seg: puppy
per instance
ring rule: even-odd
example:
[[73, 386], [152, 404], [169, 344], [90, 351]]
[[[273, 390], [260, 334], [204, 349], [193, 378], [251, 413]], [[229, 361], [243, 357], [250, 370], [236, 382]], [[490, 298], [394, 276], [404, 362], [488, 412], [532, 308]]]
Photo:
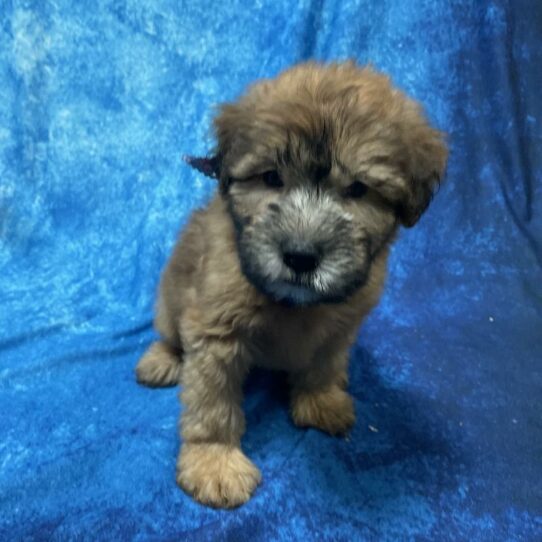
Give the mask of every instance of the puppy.
[[367, 67], [361, 68], [350, 62], [324, 65], [310, 62], [289, 69], [273, 80], [257, 81], [238, 102], [222, 106], [214, 122], [217, 146], [212, 158], [190, 160], [193, 166], [218, 179], [219, 191], [206, 208], [194, 213], [162, 275], [155, 324], [162, 339], [151, 345], [136, 367], [138, 382], [151, 386], [183, 384], [181, 399], [184, 406], [180, 428], [183, 442], [177, 464], [177, 483], [198, 501], [216, 507], [235, 507], [247, 501], [260, 481], [260, 471], [241, 451], [240, 441], [246, 426], [241, 406], [243, 380], [253, 365], [288, 371], [291, 388], [291, 415], [296, 426], [317, 428], [332, 435], [345, 434], [356, 420], [351, 396], [346, 392], [348, 353], [362, 320], [377, 303], [384, 284], [389, 247], [400, 225], [412, 227], [426, 209], [444, 171], [447, 153], [442, 134], [429, 125], [419, 105], [391, 86], [389, 79]]

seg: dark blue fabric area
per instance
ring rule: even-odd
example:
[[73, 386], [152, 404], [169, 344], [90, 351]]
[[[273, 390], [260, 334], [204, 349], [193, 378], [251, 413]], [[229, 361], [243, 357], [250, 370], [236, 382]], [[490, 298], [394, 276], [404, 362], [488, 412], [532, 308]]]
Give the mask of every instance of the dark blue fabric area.
[[[0, 540], [103, 540], [264, 541], [319, 540], [542, 541], [542, 125], [542, 4], [538, 1], [417, 0], [397, 1], [192, 0], [5, 1], [0, 8]], [[393, 251], [385, 296], [362, 330], [352, 352], [351, 385], [359, 418], [348, 440], [294, 428], [288, 416], [285, 384], [279, 375], [256, 372], [247, 383], [245, 451], [263, 471], [263, 484], [248, 504], [233, 512], [209, 510], [195, 503], [175, 486], [174, 473], [179, 441], [176, 426], [180, 410], [176, 390], [149, 390], [135, 385], [133, 367], [152, 338], [152, 307], [157, 280], [177, 234], [192, 210], [206, 202], [216, 186], [181, 162], [183, 153], [203, 154], [213, 145], [209, 130], [213, 104], [236, 97], [247, 83], [310, 57], [325, 59], [355, 58], [387, 71], [398, 85], [422, 101], [435, 124], [448, 132], [451, 152], [448, 176], [429, 211], [414, 229], [403, 232]]]

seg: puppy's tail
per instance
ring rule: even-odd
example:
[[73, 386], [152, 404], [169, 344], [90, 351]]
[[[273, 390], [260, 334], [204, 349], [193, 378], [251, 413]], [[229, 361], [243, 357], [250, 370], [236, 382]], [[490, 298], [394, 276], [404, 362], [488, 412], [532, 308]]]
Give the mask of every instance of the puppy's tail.
[[181, 383], [182, 373], [182, 351], [174, 348], [162, 341], [155, 341], [147, 350], [141, 358], [135, 369], [137, 382], [148, 387], [166, 387], [175, 386]]

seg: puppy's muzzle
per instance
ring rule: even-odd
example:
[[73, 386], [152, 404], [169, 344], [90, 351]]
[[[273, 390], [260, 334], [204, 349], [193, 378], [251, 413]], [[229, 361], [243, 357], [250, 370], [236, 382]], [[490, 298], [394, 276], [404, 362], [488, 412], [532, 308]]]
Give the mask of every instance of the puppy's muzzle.
[[312, 272], [319, 266], [319, 255], [314, 249], [306, 248], [304, 249], [288, 249], [284, 251], [282, 258], [285, 265], [297, 274], [303, 274]]

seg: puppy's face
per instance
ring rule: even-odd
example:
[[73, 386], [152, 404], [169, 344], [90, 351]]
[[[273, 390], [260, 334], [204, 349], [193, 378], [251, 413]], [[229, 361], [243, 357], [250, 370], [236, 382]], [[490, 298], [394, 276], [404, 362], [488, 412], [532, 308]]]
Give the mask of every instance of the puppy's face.
[[427, 206], [434, 188], [445, 166], [446, 151], [439, 133], [429, 127], [419, 107], [390, 85], [388, 79], [368, 69], [361, 69], [352, 64], [320, 66], [312, 63], [299, 66], [284, 73], [275, 80], [257, 83], [238, 103], [224, 106], [215, 122], [218, 140], [217, 165], [221, 188], [237, 230], [238, 250], [243, 272], [254, 285], [275, 300], [298, 304], [340, 302], [365, 283], [369, 275], [372, 262], [393, 238], [399, 224], [412, 226]]
[[237, 227], [239, 255], [244, 273], [261, 290], [275, 299], [296, 304], [310, 304], [322, 302], [341, 301], [364, 283], [368, 275], [372, 259], [391, 237], [395, 229], [396, 220], [392, 207], [364, 182], [351, 175], [345, 167], [321, 160], [331, 147], [331, 143], [327, 143], [320, 149], [314, 143], [302, 137], [295, 141], [291, 138], [286, 150], [277, 150], [273, 164], [264, 163], [255, 171], [231, 180], [227, 195], [230, 211]]

